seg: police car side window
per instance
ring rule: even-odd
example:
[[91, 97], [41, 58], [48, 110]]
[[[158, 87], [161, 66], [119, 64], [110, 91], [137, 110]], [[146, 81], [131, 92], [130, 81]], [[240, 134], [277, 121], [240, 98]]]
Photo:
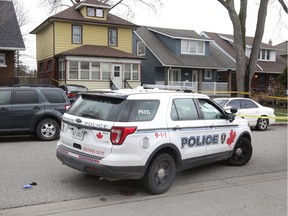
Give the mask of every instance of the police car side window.
[[189, 98], [180, 98], [178, 99], [174, 99], [173, 102], [171, 112], [171, 119], [175, 121], [184, 120], [194, 120], [198, 119], [198, 113], [194, 102], [193, 99]]
[[151, 121], [155, 116], [159, 106], [159, 100], [135, 100], [130, 114], [129, 121], [129, 122], [140, 121]]
[[202, 111], [204, 118], [205, 119], [225, 119], [225, 117], [221, 111], [210, 101], [205, 99], [197, 99], [199, 100], [199, 104], [200, 108]]

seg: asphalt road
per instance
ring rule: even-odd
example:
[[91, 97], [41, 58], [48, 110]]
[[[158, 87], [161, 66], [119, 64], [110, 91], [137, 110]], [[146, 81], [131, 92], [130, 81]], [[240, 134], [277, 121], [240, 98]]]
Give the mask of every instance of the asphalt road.
[[[127, 180], [125, 181], [109, 182], [93, 176], [87, 175], [62, 165], [57, 159], [55, 154], [56, 142], [39, 142], [34, 137], [26, 136], [19, 136], [15, 137], [0, 137], [0, 199], [0, 209], [4, 209], [48, 203], [55, 203], [61, 201], [75, 200], [94, 197], [102, 197], [114, 194], [119, 194], [126, 197], [140, 194], [148, 195], [143, 189], [138, 181]], [[240, 167], [231, 167], [222, 162], [184, 171], [178, 173], [172, 187], [176, 187], [193, 183], [203, 183], [218, 180], [237, 177], [287, 171], [287, 125], [271, 126], [266, 132], [253, 131], [253, 144], [254, 152], [251, 160], [246, 166]], [[38, 183], [30, 189], [23, 189], [23, 185], [28, 184], [33, 182]]]

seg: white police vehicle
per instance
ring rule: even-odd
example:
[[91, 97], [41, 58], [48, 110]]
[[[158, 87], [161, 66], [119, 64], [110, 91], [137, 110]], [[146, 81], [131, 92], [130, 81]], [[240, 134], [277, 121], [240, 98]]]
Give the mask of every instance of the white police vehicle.
[[235, 119], [233, 114], [227, 113], [207, 96], [202, 94], [178, 92], [150, 89], [138, 89], [136, 90], [117, 90], [109, 92], [87, 92], [82, 94], [63, 117], [60, 138], [57, 144], [57, 157], [64, 164], [75, 169], [110, 180], [131, 179], [141, 179], [148, 190], [154, 194], [161, 194], [168, 190], [172, 183], [177, 171], [194, 167], [221, 160], [226, 160], [230, 165], [241, 166], [246, 164], [252, 156], [251, 132], [246, 119], [239, 118]]

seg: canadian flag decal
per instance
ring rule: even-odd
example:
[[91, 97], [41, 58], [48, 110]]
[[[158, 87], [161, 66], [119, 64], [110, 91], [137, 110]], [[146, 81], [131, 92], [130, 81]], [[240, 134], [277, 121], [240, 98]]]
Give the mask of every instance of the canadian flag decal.
[[227, 140], [227, 144], [230, 145], [233, 143], [236, 137], [236, 131], [231, 130], [230, 132], [230, 136]]
[[103, 138], [103, 134], [100, 132], [99, 131], [96, 135], [96, 136], [98, 139], [102, 139]]

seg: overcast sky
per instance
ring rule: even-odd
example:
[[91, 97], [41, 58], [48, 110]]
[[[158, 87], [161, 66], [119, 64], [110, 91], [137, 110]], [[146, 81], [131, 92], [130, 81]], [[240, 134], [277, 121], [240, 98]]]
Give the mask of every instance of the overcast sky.
[[[215, 32], [220, 33], [233, 34], [233, 30], [231, 22], [226, 9], [216, 0], [161, 0], [164, 2], [164, 6], [158, 10], [156, 14], [143, 6], [139, 6], [135, 7], [135, 17], [129, 20], [130, 21], [138, 25], [155, 26], [159, 27], [170, 28], [194, 30], [198, 33], [205, 31]], [[21, 29], [24, 35], [24, 39], [26, 50], [24, 53], [26, 57], [22, 59], [23, 63], [34, 69], [36, 68], [36, 44], [35, 35], [29, 35], [30, 32], [49, 16], [47, 8], [39, 5], [40, 0], [17, 0], [23, 3], [24, 7], [29, 13], [29, 24]], [[274, 45], [282, 42], [288, 40], [288, 16], [282, 11], [280, 14], [280, 5], [277, 0], [273, 0], [269, 5], [265, 29], [266, 29], [263, 38], [263, 42], [266, 43], [271, 39]], [[249, 0], [248, 3], [247, 32], [247, 36], [254, 36], [257, 16], [257, 3], [260, 0]], [[126, 19], [125, 14], [119, 10], [113, 9], [112, 12]], [[287, 4], [288, 0], [284, 0]]]

